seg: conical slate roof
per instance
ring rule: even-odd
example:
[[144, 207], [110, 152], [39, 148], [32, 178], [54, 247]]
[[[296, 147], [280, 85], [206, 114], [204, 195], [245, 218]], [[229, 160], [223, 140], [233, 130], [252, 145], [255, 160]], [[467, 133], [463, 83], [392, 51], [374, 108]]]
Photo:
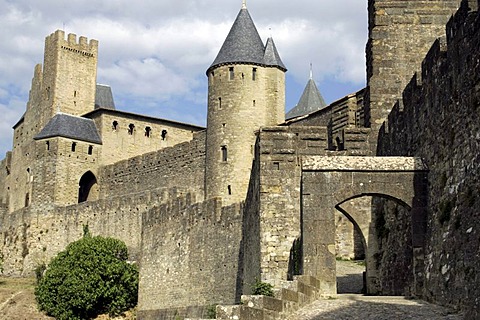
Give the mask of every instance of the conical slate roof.
[[62, 113], [57, 113], [47, 124], [38, 135], [33, 138], [37, 140], [54, 137], [60, 137], [69, 138], [82, 141], [103, 144], [94, 122], [92, 119], [84, 118]]
[[264, 65], [278, 67], [285, 71], [286, 69], [282, 62], [275, 46], [272, 40], [267, 41], [267, 46], [264, 46], [263, 42], [260, 37], [255, 25], [246, 7], [242, 7], [229, 33], [212, 65], [208, 68], [207, 73], [211, 70], [221, 65], [228, 64], [251, 64], [265, 66]]
[[267, 42], [265, 47], [264, 62], [267, 66], [274, 66], [279, 67], [282, 69], [286, 70], [286, 68], [281, 59], [277, 50], [274, 42], [272, 37], [271, 37], [267, 39]]
[[306, 86], [297, 106], [290, 110], [286, 115], [286, 119], [289, 119], [305, 115], [322, 109], [327, 106], [321, 94], [316, 85], [314, 79], [310, 78]]

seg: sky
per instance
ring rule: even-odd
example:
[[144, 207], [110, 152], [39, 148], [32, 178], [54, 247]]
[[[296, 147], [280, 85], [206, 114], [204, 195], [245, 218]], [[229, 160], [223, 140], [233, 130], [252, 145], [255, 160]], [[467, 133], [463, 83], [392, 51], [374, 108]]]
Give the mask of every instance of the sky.
[[[97, 83], [111, 85], [117, 109], [167, 119], [205, 126], [207, 109], [207, 78], [205, 73], [217, 55], [242, 5], [242, 0], [145, 0], [141, 1], [121, 0], [0, 0], [0, 160], [12, 146], [13, 125], [20, 119], [25, 110], [35, 65], [43, 62], [44, 38], [58, 29], [99, 41]], [[365, 47], [367, 39], [367, 1], [351, 0], [282, 0], [247, 0], [247, 7], [264, 42], [271, 35], [288, 71], [286, 75], [286, 112], [296, 105], [310, 76], [310, 64], [312, 64], [313, 77], [327, 104], [365, 87]]]

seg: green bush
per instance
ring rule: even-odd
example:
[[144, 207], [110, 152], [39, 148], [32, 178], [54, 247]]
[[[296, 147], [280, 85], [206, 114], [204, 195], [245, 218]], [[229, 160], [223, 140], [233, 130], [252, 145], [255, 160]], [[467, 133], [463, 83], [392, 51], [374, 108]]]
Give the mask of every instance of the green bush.
[[82, 239], [70, 244], [52, 260], [40, 281], [35, 289], [36, 299], [40, 309], [56, 319], [88, 319], [93, 318], [100, 314], [107, 313], [111, 315], [117, 315], [135, 306], [137, 302], [138, 282], [138, 271], [136, 266], [126, 262], [128, 255], [126, 245], [121, 241], [113, 238], [91, 237], [88, 232]]
[[263, 282], [257, 279], [255, 283], [253, 284], [252, 289], [252, 294], [255, 295], [261, 295], [273, 297], [274, 295], [273, 289], [273, 285], [269, 284], [270, 283]]

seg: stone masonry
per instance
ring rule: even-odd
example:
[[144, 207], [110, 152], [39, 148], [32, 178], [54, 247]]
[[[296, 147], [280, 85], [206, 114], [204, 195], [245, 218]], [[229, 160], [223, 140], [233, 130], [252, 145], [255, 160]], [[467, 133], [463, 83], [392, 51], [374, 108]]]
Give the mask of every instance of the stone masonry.
[[[115, 110], [110, 87], [96, 84], [97, 41], [57, 31], [46, 38], [44, 65], [36, 65], [26, 112], [14, 126], [13, 148], [0, 163], [0, 249], [4, 259], [5, 275], [31, 275], [36, 267], [46, 263], [69, 243], [80, 238], [86, 224], [94, 234], [116, 237], [126, 242], [132, 260], [140, 266], [138, 319], [173, 319], [204, 316], [216, 304], [217, 319], [284, 319], [305, 305], [323, 297], [336, 297], [336, 257], [366, 256], [366, 291], [378, 295], [407, 295], [464, 311], [466, 319], [480, 318], [478, 209], [480, 134], [478, 111], [480, 98], [479, 75], [480, 20], [477, 0], [396, 1], [369, 0], [369, 40], [366, 48], [368, 86], [321, 109], [285, 121], [285, 68], [272, 38], [263, 42], [244, 3], [216, 59], [208, 69], [208, 128]], [[274, 285], [275, 298], [251, 296], [253, 283], [260, 280]]]

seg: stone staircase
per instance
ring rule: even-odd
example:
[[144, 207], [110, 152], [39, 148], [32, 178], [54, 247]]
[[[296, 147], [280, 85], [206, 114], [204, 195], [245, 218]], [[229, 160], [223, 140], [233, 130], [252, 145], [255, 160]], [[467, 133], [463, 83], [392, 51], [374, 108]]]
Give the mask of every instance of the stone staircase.
[[[273, 297], [258, 295], [243, 295], [241, 298], [241, 304], [228, 306], [218, 305], [216, 308], [216, 319], [223, 320], [268, 320], [287, 319], [290, 314], [322, 297], [331, 296], [322, 294], [320, 281], [314, 277], [310, 276], [296, 276], [293, 281], [285, 281], [280, 289], [274, 289], [275, 295]], [[204, 320], [202, 319], [184, 319], [187, 320]]]

